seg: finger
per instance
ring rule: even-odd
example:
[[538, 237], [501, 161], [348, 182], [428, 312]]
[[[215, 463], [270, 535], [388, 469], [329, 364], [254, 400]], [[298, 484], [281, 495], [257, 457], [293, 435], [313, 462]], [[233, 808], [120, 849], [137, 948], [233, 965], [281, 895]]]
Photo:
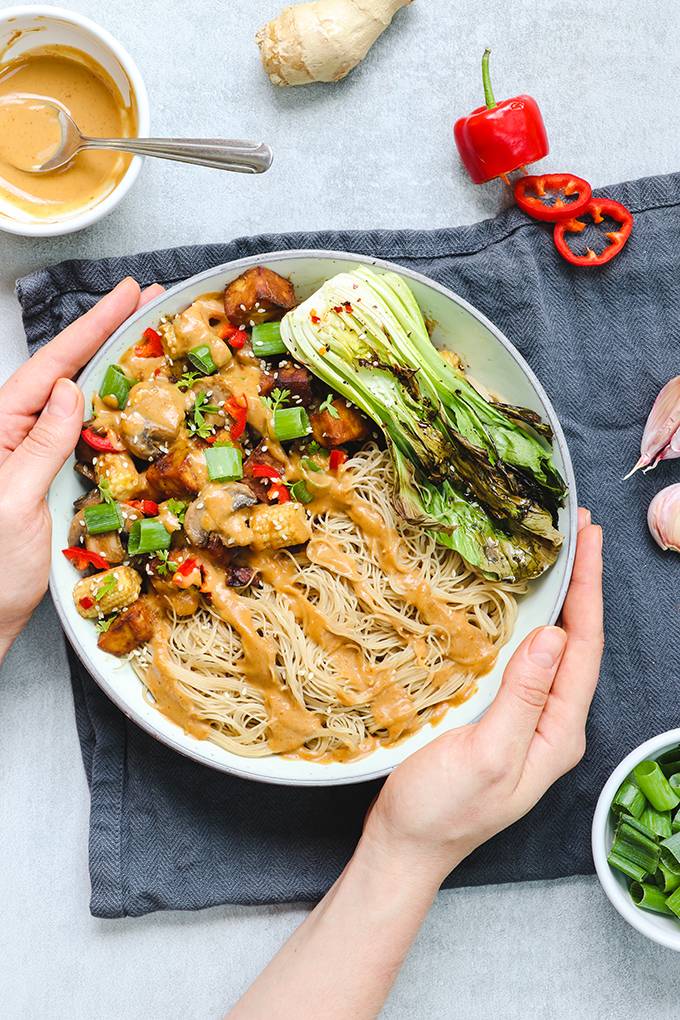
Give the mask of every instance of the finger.
[[71, 380], [63, 378], [57, 381], [52, 390], [45, 408], [26, 438], [6, 460], [0, 469], [0, 490], [16, 494], [16, 503], [27, 508], [34, 507], [43, 499], [53, 479], [75, 447], [81, 431], [84, 401], [80, 390]]
[[142, 307], [155, 299], [165, 293], [165, 288], [161, 285], [156, 283], [147, 287], [141, 292], [137, 306], [138, 309]]
[[565, 717], [569, 719], [573, 727], [579, 729], [584, 726], [598, 680], [604, 640], [603, 631], [602, 568], [602, 531], [597, 525], [588, 525], [579, 533], [572, 577], [562, 613], [562, 622], [569, 638], [561, 667], [553, 688], [553, 696], [566, 707]]
[[494, 754], [502, 755], [517, 767], [523, 763], [548, 697], [565, 648], [566, 636], [560, 627], [545, 627], [534, 631], [523, 641], [511, 658], [505, 670], [500, 690], [494, 702], [477, 727], [477, 736], [486, 746], [494, 749]]
[[0, 389], [0, 414], [29, 416], [40, 412], [47, 400], [57, 380], [63, 377], [71, 378], [88, 361], [111, 334], [136, 309], [140, 296], [140, 286], [131, 278], [126, 278], [92, 308], [29, 359]]

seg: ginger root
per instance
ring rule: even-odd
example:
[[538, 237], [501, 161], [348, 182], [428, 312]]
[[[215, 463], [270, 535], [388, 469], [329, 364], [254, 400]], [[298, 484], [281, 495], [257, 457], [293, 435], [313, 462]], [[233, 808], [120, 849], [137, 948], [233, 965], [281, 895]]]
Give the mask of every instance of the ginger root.
[[413, 0], [315, 0], [307, 3], [286, 7], [279, 16], [260, 29], [256, 36], [264, 68], [273, 83], [281, 86], [341, 80], [363, 59], [374, 42], [390, 24], [395, 12]]

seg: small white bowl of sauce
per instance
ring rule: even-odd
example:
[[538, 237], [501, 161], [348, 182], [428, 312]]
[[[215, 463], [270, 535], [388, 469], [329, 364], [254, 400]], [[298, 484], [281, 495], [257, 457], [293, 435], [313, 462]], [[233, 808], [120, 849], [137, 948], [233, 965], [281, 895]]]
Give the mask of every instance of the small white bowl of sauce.
[[149, 105], [146, 87], [132, 58], [109, 33], [79, 14], [56, 7], [36, 5], [9, 8], [0, 13], [0, 230], [24, 236], [54, 236], [81, 230], [105, 216], [128, 192], [141, 170], [141, 158], [113, 152], [91, 151], [79, 153], [66, 168], [46, 174], [29, 173], [16, 167], [38, 162], [57, 138], [39, 103], [42, 96], [65, 107], [85, 135], [108, 137], [131, 137], [149, 134]]

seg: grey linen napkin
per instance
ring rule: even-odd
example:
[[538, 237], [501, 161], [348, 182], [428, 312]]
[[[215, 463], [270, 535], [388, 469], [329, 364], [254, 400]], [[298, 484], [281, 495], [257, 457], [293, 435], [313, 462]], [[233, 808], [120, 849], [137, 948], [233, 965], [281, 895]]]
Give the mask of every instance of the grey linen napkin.
[[[452, 886], [551, 878], [592, 871], [589, 831], [594, 802], [609, 771], [637, 742], [678, 724], [679, 712], [675, 690], [679, 669], [677, 560], [654, 547], [647, 533], [644, 514], [652, 493], [680, 477], [680, 464], [671, 462], [622, 484], [621, 477], [636, 459], [644, 419], [660, 386], [680, 369], [680, 176], [665, 176], [619, 185], [606, 190], [636, 213], [634, 233], [625, 252], [604, 270], [574, 270], [555, 253], [549, 230], [513, 210], [477, 225], [427, 232], [399, 231], [323, 232], [241, 238], [231, 242], [87, 262], [71, 260], [20, 279], [17, 289], [31, 350], [43, 344], [128, 273], [145, 285], [155, 281], [170, 285], [211, 266], [244, 256], [291, 248], [341, 249], [390, 259], [424, 273], [471, 301], [504, 331], [536, 370], [556, 406], [574, 459], [580, 497], [605, 528], [607, 645], [601, 679], [588, 725], [588, 751], [580, 766], [557, 783], [529, 815], [476, 851], [445, 883]], [[165, 909], [195, 909], [225, 902], [255, 904], [318, 899], [335, 880], [351, 853], [376, 784], [312, 790], [268, 786], [234, 779], [193, 763], [154, 741], [116, 710], [71, 654], [72, 679], [78, 729], [91, 795], [90, 860], [93, 914], [110, 918]]]

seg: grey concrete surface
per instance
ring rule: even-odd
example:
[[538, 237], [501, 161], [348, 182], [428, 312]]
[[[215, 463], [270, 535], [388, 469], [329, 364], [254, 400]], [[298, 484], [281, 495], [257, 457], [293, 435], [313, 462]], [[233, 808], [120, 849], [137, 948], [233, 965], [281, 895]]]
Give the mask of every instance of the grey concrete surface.
[[[149, 161], [134, 191], [110, 218], [82, 235], [34, 242], [0, 234], [0, 372], [4, 378], [26, 355], [12, 283], [19, 274], [69, 256], [91, 257], [151, 247], [221, 239], [256, 231], [336, 227], [428, 227], [467, 222], [495, 214], [504, 200], [501, 186], [472, 186], [456, 166], [450, 131], [454, 117], [481, 102], [477, 63], [484, 45], [492, 45], [497, 97], [528, 91], [541, 102], [553, 146], [546, 168], [579, 172], [596, 185], [679, 168], [680, 138], [670, 105], [678, 86], [680, 7], [669, 2], [629, 0], [514, 0], [420, 0], [404, 10], [358, 71], [339, 85], [276, 92], [262, 74], [252, 38], [257, 27], [278, 11], [278, 0], [176, 3], [159, 0], [72, 0], [71, 5], [99, 21], [121, 39], [139, 61], [149, 87], [155, 132], [263, 137], [277, 153], [273, 170], [264, 178], [254, 179]], [[223, 907], [196, 914], [173, 914], [107, 923], [88, 916], [87, 834], [88, 797], [76, 739], [67, 673], [55, 613], [46, 599], [5, 663], [0, 680], [0, 1015], [9, 1019], [204, 1020], [222, 1015], [305, 914], [302, 908], [251, 909]], [[637, 1014], [669, 1020], [680, 1015], [680, 981], [677, 957], [637, 936], [611, 909], [593, 878], [441, 893], [383, 1012], [386, 1018], [541, 1018], [615, 1020]]]

